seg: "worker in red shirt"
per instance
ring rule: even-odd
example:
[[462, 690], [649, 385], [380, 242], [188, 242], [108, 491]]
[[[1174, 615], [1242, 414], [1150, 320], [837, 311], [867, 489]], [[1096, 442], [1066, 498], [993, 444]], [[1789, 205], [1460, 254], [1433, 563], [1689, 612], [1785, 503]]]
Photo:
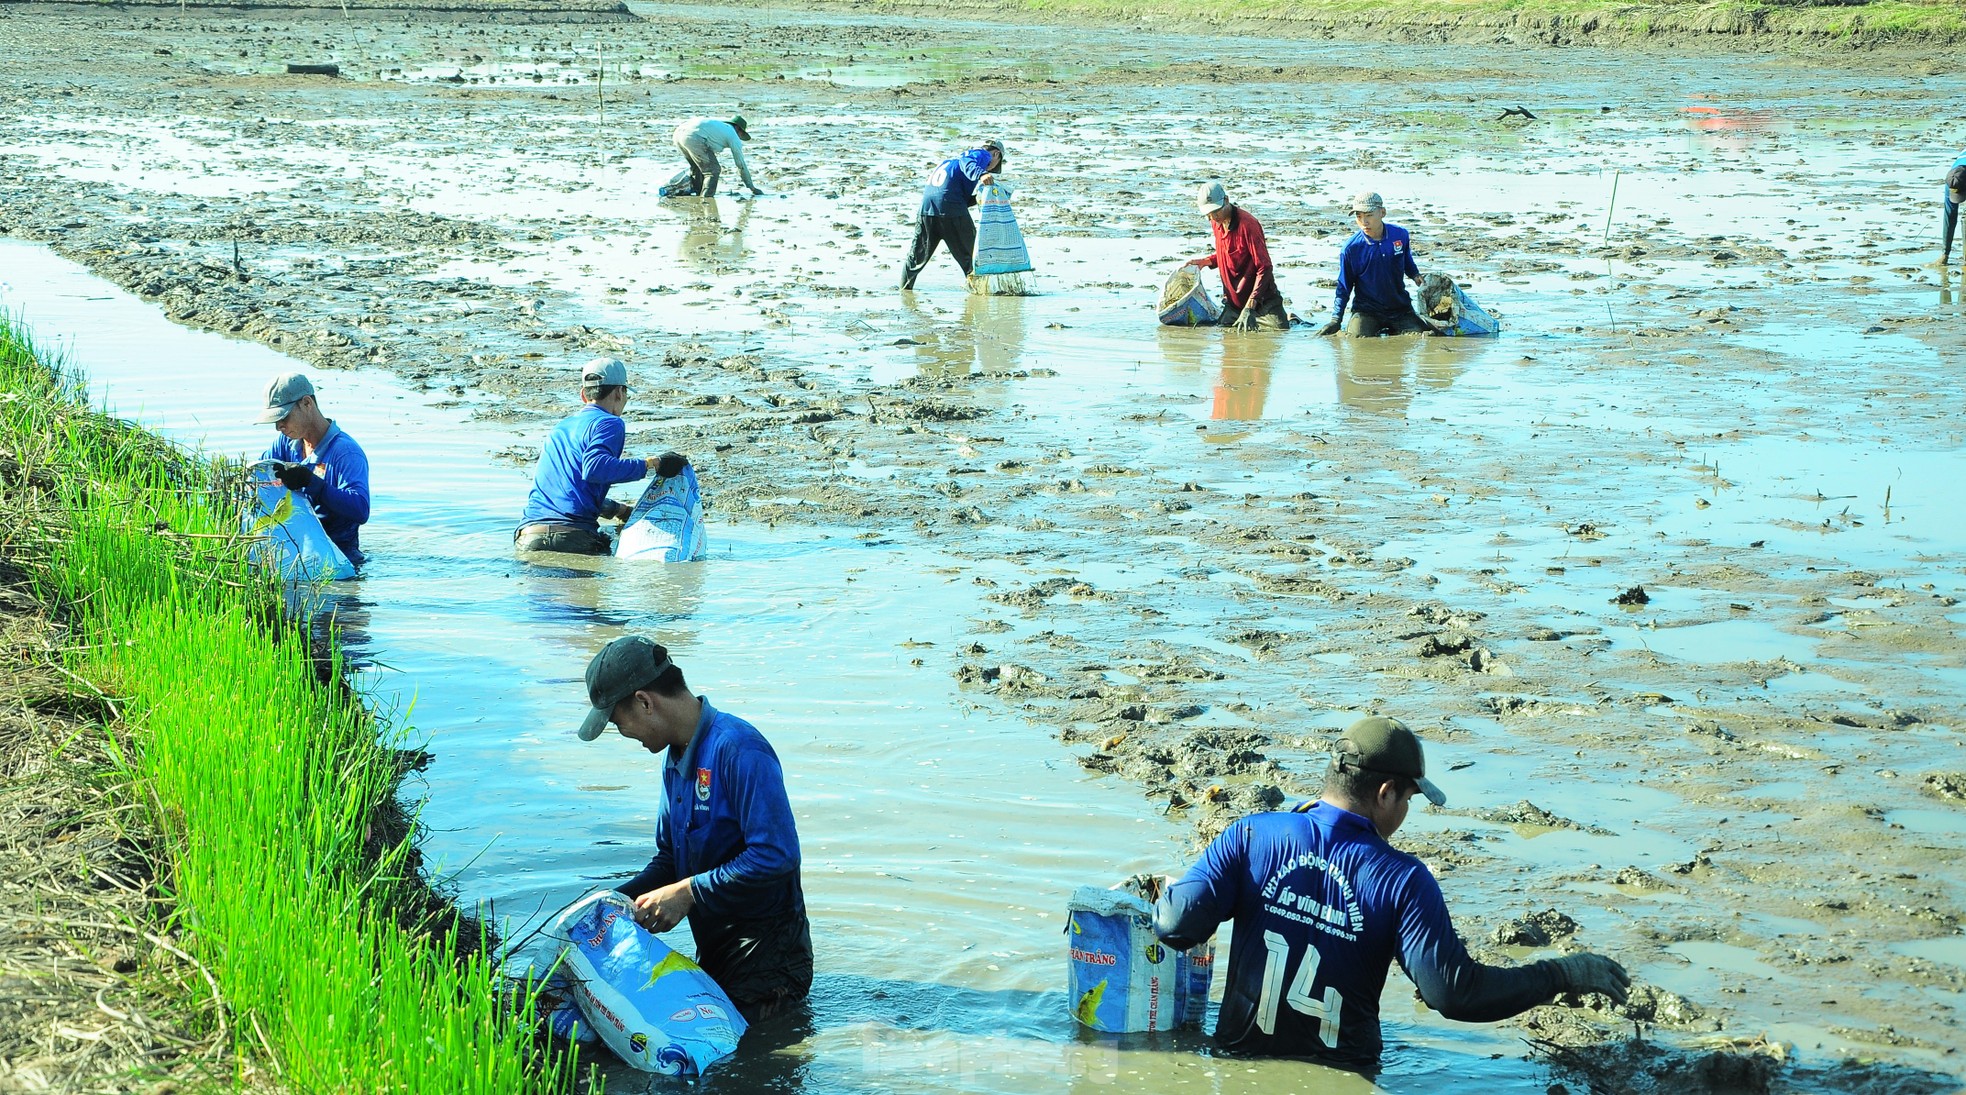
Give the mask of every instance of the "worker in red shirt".
[[1225, 301], [1219, 324], [1245, 331], [1257, 328], [1273, 331], [1289, 329], [1291, 321], [1277, 286], [1262, 227], [1253, 215], [1230, 201], [1221, 182], [1204, 184], [1197, 195], [1197, 209], [1210, 220], [1216, 249], [1210, 254], [1189, 260], [1188, 266], [1219, 268]]

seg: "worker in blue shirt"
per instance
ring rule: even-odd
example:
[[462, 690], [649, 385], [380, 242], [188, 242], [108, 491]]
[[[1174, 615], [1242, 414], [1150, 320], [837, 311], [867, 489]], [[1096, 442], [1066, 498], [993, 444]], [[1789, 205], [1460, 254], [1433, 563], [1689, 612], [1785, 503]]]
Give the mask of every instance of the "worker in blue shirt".
[[1155, 908], [1155, 933], [1170, 946], [1183, 951], [1209, 939], [1222, 921], [1234, 920], [1227, 979], [1214, 1037], [1225, 1050], [1261, 1055], [1301, 1057], [1370, 1074], [1378, 1069], [1382, 1045], [1377, 1012], [1390, 964], [1396, 958], [1429, 1007], [1450, 1019], [1480, 1022], [1507, 1018], [1564, 994], [1601, 993], [1617, 1004], [1627, 999], [1628, 979], [1619, 963], [1582, 952], [1518, 967], [1490, 967], [1472, 960], [1454, 929], [1437, 882], [1422, 861], [1387, 844], [1404, 820], [1414, 793], [1444, 806], [1445, 796], [1427, 779], [1419, 738], [1395, 718], [1368, 717], [1349, 726], [1332, 755], [1321, 800], [1289, 812], [1255, 814], [1230, 824], [1184, 878], [1166, 888]]
[[800, 876], [800, 847], [779, 760], [767, 740], [748, 722], [713, 708], [707, 699], [693, 694], [665, 648], [641, 635], [613, 640], [592, 659], [585, 674], [591, 708], [577, 733], [582, 740], [595, 740], [611, 721], [625, 738], [664, 758], [662, 808], [658, 821], [656, 854], [642, 872], [617, 889], [634, 900], [638, 924], [660, 934], [687, 918], [697, 949], [696, 961], [729, 996], [748, 1021], [755, 1022], [808, 996], [814, 963]]
[[[1351, 209], [1358, 228], [1342, 249], [1332, 318], [1316, 333], [1327, 336], [1339, 332], [1342, 323], [1347, 333], [1357, 338], [1386, 334], [1431, 333], [1432, 329], [1415, 313], [1402, 278], [1418, 283], [1421, 279], [1414, 260], [1410, 235], [1404, 228], [1384, 221], [1385, 207], [1380, 194], [1367, 191], [1355, 196]], [[1349, 322], [1343, 322], [1348, 303], [1352, 312]]]
[[1949, 265], [1951, 250], [1961, 204], [1966, 201], [1966, 150], [1962, 150], [1949, 169], [1945, 181], [1945, 191], [1943, 201], [1943, 242], [1941, 267]]
[[600, 519], [625, 520], [634, 507], [607, 498], [607, 490], [615, 484], [640, 481], [652, 472], [663, 479], [679, 474], [687, 462], [681, 454], [668, 452], [659, 457], [624, 458], [625, 424], [621, 416], [629, 397], [626, 365], [617, 359], [597, 358], [584, 365], [580, 388], [581, 410], [556, 425], [541, 453], [530, 495], [514, 537], [517, 550], [606, 555], [613, 551], [613, 541], [598, 528]]
[[916, 232], [909, 256], [904, 263], [900, 283], [902, 290], [912, 290], [917, 278], [933, 256], [938, 245], [944, 243], [966, 277], [970, 274], [977, 230], [968, 208], [976, 204], [975, 190], [991, 183], [1004, 164], [1004, 147], [998, 139], [985, 138], [976, 147], [941, 162], [928, 177], [917, 219]]
[[277, 462], [275, 477], [290, 490], [306, 499], [320, 518], [325, 533], [357, 568], [366, 561], [359, 545], [359, 527], [368, 521], [371, 511], [368, 461], [361, 447], [320, 410], [314, 388], [305, 374], [293, 373], [275, 377], [267, 386], [265, 407], [257, 421], [274, 424], [280, 436], [264, 453], [262, 459]]

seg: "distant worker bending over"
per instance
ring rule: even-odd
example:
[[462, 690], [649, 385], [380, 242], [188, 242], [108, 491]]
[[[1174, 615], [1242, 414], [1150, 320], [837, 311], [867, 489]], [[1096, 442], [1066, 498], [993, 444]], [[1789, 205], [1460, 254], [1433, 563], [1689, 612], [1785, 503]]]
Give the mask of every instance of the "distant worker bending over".
[[616, 638], [592, 659], [585, 675], [591, 709], [577, 734], [592, 741], [612, 722], [621, 735], [662, 759], [662, 784], [655, 855], [641, 873], [617, 888], [635, 902], [637, 923], [659, 934], [687, 919], [697, 948], [696, 961], [728, 995], [749, 1023], [806, 999], [813, 979], [813, 954], [800, 874], [800, 847], [779, 758], [762, 734], [748, 722], [712, 707], [707, 698], [693, 694], [665, 648], [642, 636]]
[[1966, 150], [1962, 150], [1951, 166], [1945, 180], [1945, 192], [1943, 198], [1943, 242], [1941, 266], [1948, 266], [1961, 204], [1966, 201]]
[[1371, 716], [1348, 727], [1330, 761], [1321, 800], [1292, 812], [1259, 813], [1230, 824], [1185, 877], [1169, 886], [1155, 909], [1155, 932], [1168, 945], [1184, 951], [1209, 938], [1222, 921], [1234, 921], [1225, 991], [1214, 1035], [1220, 1047], [1239, 1054], [1303, 1057], [1369, 1074], [1377, 1071], [1382, 1048], [1379, 1006], [1390, 964], [1396, 957], [1428, 1006], [1450, 1019], [1482, 1023], [1510, 1017], [1566, 993], [1600, 993], [1621, 1004], [1627, 997], [1628, 979], [1620, 964], [1595, 954], [1576, 953], [1519, 967], [1490, 967], [1472, 960], [1454, 929], [1438, 884], [1421, 860], [1386, 843], [1406, 819], [1411, 797], [1422, 792], [1438, 806], [1446, 797], [1425, 777], [1421, 742], [1402, 722]]
[[279, 375], [268, 384], [264, 410], [257, 421], [274, 424], [280, 436], [263, 454], [263, 459], [280, 462], [275, 476], [283, 485], [306, 499], [320, 518], [324, 531], [354, 566], [360, 567], [366, 559], [359, 546], [359, 528], [369, 520], [371, 509], [368, 460], [362, 448], [332, 420], [323, 416], [311, 381], [301, 373]]
[[1403, 227], [1385, 222], [1385, 206], [1379, 193], [1363, 191], [1352, 200], [1352, 214], [1359, 227], [1342, 249], [1332, 318], [1316, 333], [1329, 336], [1339, 331], [1349, 303], [1352, 315], [1342, 328], [1353, 337], [1433, 332], [1416, 314], [1402, 279], [1421, 282], [1413, 255], [1410, 235]]
[[694, 118], [679, 124], [673, 135], [674, 146], [685, 156], [691, 175], [690, 194], [708, 197], [715, 197], [721, 175], [721, 153], [728, 151], [745, 185], [753, 195], [762, 195], [763, 191], [755, 184], [743, 150], [744, 143], [749, 137], [746, 119], [740, 115], [726, 121], [706, 118]]
[[1188, 265], [1219, 269], [1225, 301], [1219, 324], [1245, 331], [1260, 327], [1265, 330], [1285, 330], [1290, 326], [1260, 223], [1247, 210], [1231, 202], [1221, 182], [1203, 184], [1197, 195], [1197, 208], [1210, 222], [1215, 246], [1212, 253], [1189, 260]]
[[598, 528], [600, 519], [626, 520], [633, 506], [607, 498], [607, 490], [615, 484], [640, 481], [652, 472], [663, 479], [679, 474], [688, 461], [680, 453], [668, 452], [658, 457], [624, 458], [625, 424], [621, 417], [629, 398], [626, 365], [617, 359], [597, 358], [584, 365], [579, 392], [583, 407], [554, 428], [541, 454], [529, 499], [514, 537], [517, 550], [600, 555], [612, 554], [613, 541]]
[[941, 162], [929, 175], [918, 214], [915, 236], [901, 273], [900, 289], [912, 291], [917, 277], [933, 257], [937, 246], [944, 243], [966, 278], [971, 273], [977, 228], [968, 208], [976, 204], [976, 188], [992, 183], [1006, 160], [1002, 142], [993, 138], [985, 138], [976, 147]]

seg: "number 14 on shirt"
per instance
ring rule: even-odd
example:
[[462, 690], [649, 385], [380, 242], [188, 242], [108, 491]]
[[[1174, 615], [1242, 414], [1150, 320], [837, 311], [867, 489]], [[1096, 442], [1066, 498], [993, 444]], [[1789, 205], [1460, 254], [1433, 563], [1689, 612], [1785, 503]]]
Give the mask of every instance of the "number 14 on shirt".
[[1321, 956], [1315, 946], [1308, 946], [1286, 995], [1282, 990], [1290, 953], [1290, 944], [1281, 934], [1266, 930], [1263, 934], [1266, 955], [1257, 1018], [1258, 1026], [1265, 1035], [1274, 1035], [1280, 998], [1294, 1009], [1317, 1022], [1320, 1039], [1327, 1048], [1337, 1048], [1343, 999], [1336, 987], [1326, 986], [1320, 999], [1312, 995]]

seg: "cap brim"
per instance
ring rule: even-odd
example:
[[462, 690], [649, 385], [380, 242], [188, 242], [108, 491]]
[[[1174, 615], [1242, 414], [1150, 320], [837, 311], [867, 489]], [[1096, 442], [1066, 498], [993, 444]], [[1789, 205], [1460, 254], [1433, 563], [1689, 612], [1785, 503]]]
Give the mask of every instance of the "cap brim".
[[1435, 806], [1446, 806], [1446, 796], [1436, 785], [1424, 777], [1420, 777], [1415, 780], [1422, 794]]
[[581, 741], [592, 741], [599, 737], [605, 730], [611, 718], [611, 711], [591, 707], [589, 713], [580, 725], [577, 732]]
[[280, 422], [292, 412], [293, 405], [289, 404], [279, 407], [269, 407], [263, 411], [256, 421], [262, 424], [271, 424]]

